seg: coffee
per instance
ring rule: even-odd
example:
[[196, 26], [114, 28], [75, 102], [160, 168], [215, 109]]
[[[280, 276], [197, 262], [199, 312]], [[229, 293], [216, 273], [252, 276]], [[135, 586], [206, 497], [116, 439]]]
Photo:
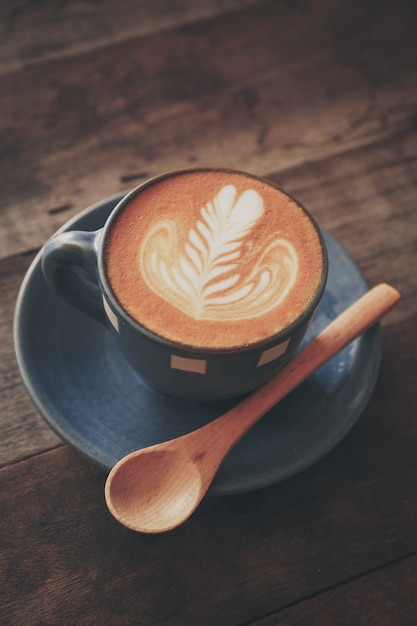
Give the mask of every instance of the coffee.
[[131, 195], [122, 210], [118, 211], [106, 235], [104, 260], [106, 274], [115, 298], [136, 322], [165, 339], [196, 348], [225, 349], [255, 344], [286, 329], [307, 311], [324, 280], [324, 255], [322, 241], [312, 220], [302, 207], [276, 186], [251, 175], [222, 169], [198, 169], [172, 173], [146, 183]]

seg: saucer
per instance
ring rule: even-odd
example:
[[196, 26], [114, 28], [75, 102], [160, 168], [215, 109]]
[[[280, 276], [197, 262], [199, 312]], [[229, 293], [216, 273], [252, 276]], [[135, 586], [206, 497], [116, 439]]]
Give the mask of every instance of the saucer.
[[[14, 328], [15, 347], [20, 372], [30, 397], [40, 414], [62, 440], [107, 472], [123, 456], [134, 450], [184, 434], [201, 426], [231, 408], [236, 401], [205, 405], [172, 399], [151, 389], [127, 363], [104, 326], [67, 305], [46, 283], [41, 273], [40, 252], [33, 262], [21, 286], [15, 313]], [[285, 479], [312, 465], [341, 441], [359, 417], [373, 390], [380, 364], [380, 331], [378, 325], [352, 343], [316, 372], [275, 407], [240, 440], [222, 464], [208, 493], [219, 495], [237, 493], [261, 488]], [[317, 312], [302, 345], [309, 341], [334, 318], [369, 289], [364, 278], [350, 256], [331, 234], [323, 230], [329, 254], [329, 274], [326, 289]], [[61, 230], [78, 229], [95, 230], [101, 227], [114, 207], [124, 194], [119, 194], [94, 205], [67, 223]]]

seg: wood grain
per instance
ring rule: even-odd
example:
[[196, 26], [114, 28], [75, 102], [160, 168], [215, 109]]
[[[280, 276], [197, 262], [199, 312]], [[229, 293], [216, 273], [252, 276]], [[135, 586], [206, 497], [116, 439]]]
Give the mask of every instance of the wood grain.
[[[375, 570], [355, 578], [300, 602], [295, 605], [254, 622], [258, 626], [306, 626], [333, 626], [337, 624], [350, 624], [372, 626], [390, 625], [415, 626], [415, 607], [410, 597], [409, 582], [414, 578], [417, 567], [417, 556], [414, 554], [389, 564], [383, 568]], [[322, 572], [321, 568], [316, 571], [319, 579]]]
[[[349, 625], [414, 625], [416, 613], [417, 425], [415, 417], [417, 356], [416, 199], [417, 187], [417, 4], [412, 0], [279, 0], [125, 1], [5, 0], [0, 10], [0, 337], [0, 623], [15, 626], [79, 626], [172, 624]], [[202, 164], [227, 165], [266, 175], [295, 195], [352, 255], [371, 285], [386, 280], [402, 292], [402, 301], [383, 323], [382, 363], [376, 389], [361, 418], [346, 438], [320, 462], [286, 482], [250, 494], [205, 499], [190, 520], [171, 534], [150, 537], [131, 533], [110, 517], [103, 500], [104, 475], [58, 441], [34, 410], [19, 377], [13, 350], [12, 321], [17, 291], [34, 253], [59, 226], [88, 205], [168, 169]]]
[[[415, 521], [417, 512], [415, 451], [417, 443], [417, 427], [411, 408], [417, 403], [417, 388], [411, 383], [417, 362], [412, 339], [415, 335], [417, 316], [405, 324], [387, 328], [381, 373], [377, 388], [362, 418], [341, 444], [315, 466], [285, 482], [251, 494], [219, 498], [207, 498], [191, 519], [172, 533], [150, 537], [132, 533], [110, 518], [103, 500], [104, 475], [64, 447], [0, 471], [0, 521], [1, 553], [9, 568], [0, 570], [0, 591], [5, 623], [12, 623], [16, 614], [23, 624], [33, 616], [34, 624], [76, 623], [82, 625], [117, 619], [117, 624], [231, 624], [246, 623], [296, 603], [307, 602], [313, 596], [417, 552]], [[398, 394], [401, 398], [402, 411], [398, 411]], [[25, 507], [15, 504], [21, 498]]]
[[[374, 146], [366, 146], [321, 160], [287, 169], [271, 175], [271, 179], [286, 188], [311, 210], [320, 223], [330, 230], [352, 255], [371, 285], [384, 281], [389, 282], [402, 293], [401, 303], [383, 323], [384, 327], [412, 318], [417, 312], [417, 274], [407, 269], [415, 266], [417, 243], [417, 214], [414, 208], [414, 199], [417, 193], [417, 178], [415, 164], [417, 157], [417, 135], [411, 134], [384, 140]], [[0, 292], [3, 296], [0, 317], [4, 338], [1, 347], [1, 375], [0, 396], [3, 406], [0, 416], [0, 464], [15, 461], [58, 444], [58, 440], [43, 423], [31, 405], [19, 377], [15, 361], [11, 328], [16, 297], [21, 282], [34, 254], [26, 256], [17, 256], [0, 261]]]
[[143, 0], [122, 0], [116, 3], [112, 0], [102, 0], [98, 3], [93, 1], [86, 2], [76, 1], [43, 0], [40, 7], [38, 0], [5, 0], [0, 5], [0, 40], [2, 44], [0, 51], [0, 73], [7, 72], [53, 59], [58, 59], [78, 54], [87, 50], [99, 49], [118, 42], [140, 36], [148, 36], [154, 32], [197, 21], [260, 2], [260, 0], [185, 0], [154, 0], [150, 2]]
[[312, 213], [322, 226], [326, 228], [344, 245], [364, 274], [371, 286], [384, 280], [399, 289], [403, 296], [402, 304], [392, 313], [392, 320], [400, 320], [417, 311], [417, 274], [407, 270], [415, 265], [417, 245], [417, 214], [414, 201], [417, 191], [417, 133], [411, 129], [409, 133], [404, 132], [395, 137], [343, 153], [271, 174], [270, 179], [295, 195]]
[[354, 7], [343, 2], [297, 3], [267, 3], [188, 26], [122, 42], [112, 46], [0, 76], [0, 168], [1, 176], [0, 247], [4, 256], [40, 246], [64, 220], [94, 202], [136, 183], [145, 177], [183, 166], [212, 164], [236, 167], [264, 175], [310, 161], [324, 158], [413, 129], [416, 117], [415, 10], [412, 1], [396, 5], [394, 20], [386, 2], [373, 4], [372, 19], [367, 8], [355, 0]]

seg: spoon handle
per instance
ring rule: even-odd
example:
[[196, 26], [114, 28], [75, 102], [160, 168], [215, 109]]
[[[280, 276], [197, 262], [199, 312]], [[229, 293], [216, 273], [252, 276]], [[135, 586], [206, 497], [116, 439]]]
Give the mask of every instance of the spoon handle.
[[[225, 449], [221, 452], [225, 455], [244, 433], [278, 402], [322, 365], [364, 332], [376, 323], [379, 319], [393, 308], [400, 298], [399, 292], [388, 284], [382, 283], [370, 290], [336, 318], [314, 339], [285, 366], [275, 377], [226, 413], [206, 426], [207, 434], [211, 431], [214, 436], [219, 432]], [[216, 437], [218, 444], [220, 438]]]

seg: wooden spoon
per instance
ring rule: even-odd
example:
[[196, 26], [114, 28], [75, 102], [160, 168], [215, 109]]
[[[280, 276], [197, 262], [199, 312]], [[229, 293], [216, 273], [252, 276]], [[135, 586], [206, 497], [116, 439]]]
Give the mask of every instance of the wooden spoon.
[[134, 452], [124, 457], [113, 467], [106, 481], [105, 490], [106, 503], [113, 516], [124, 525], [133, 530], [146, 533], [157, 533], [170, 530], [184, 522], [195, 510], [207, 491], [219, 466], [230, 450], [249, 428], [253, 425], [281, 399], [316, 370], [320, 366], [375, 323], [396, 304], [400, 296], [395, 289], [386, 284], [381, 284], [368, 292], [338, 317], [300, 352], [270, 381], [223, 415], [201, 428], [178, 438]]

